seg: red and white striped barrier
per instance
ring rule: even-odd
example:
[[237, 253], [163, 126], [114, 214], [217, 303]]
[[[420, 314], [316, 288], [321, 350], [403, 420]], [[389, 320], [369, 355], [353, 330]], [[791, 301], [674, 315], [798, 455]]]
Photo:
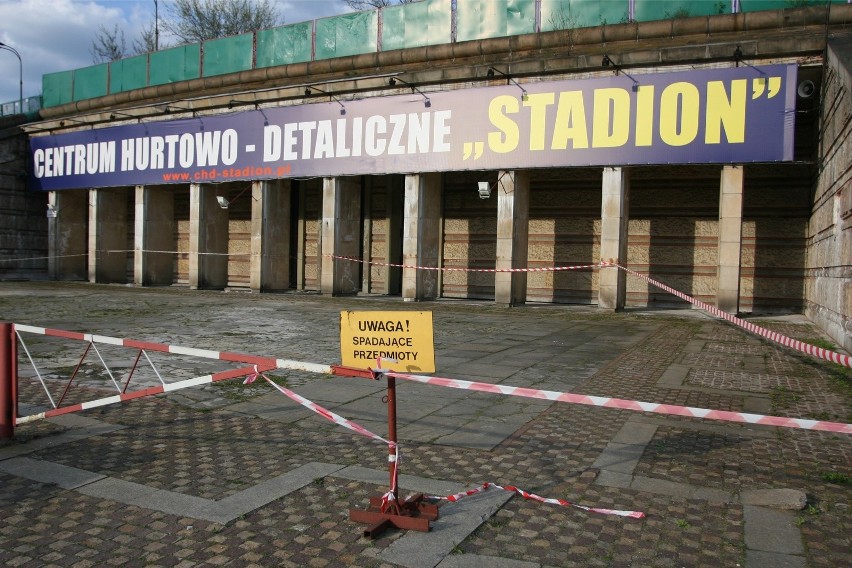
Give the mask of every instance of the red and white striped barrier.
[[592, 406], [622, 409], [635, 411], [741, 423], [852, 434], [852, 424], [772, 416], [662, 404], [613, 398], [592, 396], [503, 385], [393, 372], [387, 372], [387, 376], [431, 385], [498, 394]]
[[15, 331], [116, 346], [181, 355], [239, 363], [254, 364], [269, 369], [273, 368], [312, 372], [326, 374], [331, 374], [331, 366], [313, 363], [300, 362], [287, 359], [280, 359], [233, 352], [208, 350], [130, 339], [123, 339], [106, 336], [19, 324], [13, 324]]
[[257, 367], [253, 366], [219, 372], [212, 374], [131, 392], [112, 396], [44, 411], [39, 413], [16, 418], [16, 426], [38, 420], [123, 402], [147, 396], [176, 391], [181, 389], [245, 376], [256, 371]]
[[742, 328], [782, 345], [831, 362], [847, 367], [852, 367], [852, 357], [808, 344], [766, 329], [748, 322], [685, 294], [658, 281], [620, 265], [616, 263], [603, 261], [601, 265], [615, 267], [641, 279], [674, 295], [717, 317], [724, 319]]
[[444, 500], [451, 502], [456, 502], [462, 498], [482, 492], [491, 487], [498, 489], [517, 493], [527, 499], [535, 500], [544, 503], [578, 508], [590, 512], [635, 518], [645, 518], [645, 514], [639, 511], [617, 510], [584, 506], [561, 499], [546, 498], [523, 490], [514, 486], [501, 486], [494, 483], [486, 482], [478, 488], [444, 497], [436, 496], [432, 496], [429, 498]]
[[121, 338], [20, 324], [12, 324], [19, 338], [22, 332], [101, 344], [210, 359], [254, 365], [250, 367], [224, 371], [159, 386], [121, 394], [60, 408], [56, 408], [40, 413], [16, 418], [15, 423], [22, 424], [73, 412], [127, 401], [146, 396], [170, 392], [184, 388], [245, 376], [260, 369], [264, 371], [275, 369], [282, 369], [330, 374], [332, 366], [230, 352], [208, 350]]

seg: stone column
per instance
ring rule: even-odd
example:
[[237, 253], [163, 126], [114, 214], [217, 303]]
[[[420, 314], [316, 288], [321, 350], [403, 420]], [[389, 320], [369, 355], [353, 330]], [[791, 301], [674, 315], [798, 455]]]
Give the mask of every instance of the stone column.
[[176, 258], [173, 252], [176, 248], [173, 189], [142, 186], [135, 186], [134, 270], [134, 284], [138, 286], [165, 286], [174, 283]]
[[[441, 242], [441, 207], [442, 179], [440, 173], [407, 175], [405, 179], [405, 193], [403, 231], [403, 264], [409, 266], [438, 267]], [[402, 279], [402, 296], [404, 301], [412, 301], [437, 298], [440, 293], [438, 286], [439, 279], [437, 271], [429, 270], [418, 270], [414, 268], [404, 268]]]
[[724, 166], [721, 173], [720, 191], [718, 259], [717, 308], [729, 314], [734, 314], [738, 313], [742, 236], [743, 193], [744, 189], [743, 176], [743, 168], [739, 166]]
[[215, 186], [196, 184], [191, 184], [190, 188], [189, 283], [191, 289], [223, 289], [227, 286], [228, 246], [228, 211], [221, 208], [217, 201], [217, 191]]
[[290, 211], [291, 183], [289, 179], [257, 181], [252, 184], [251, 252], [250, 287], [252, 291], [285, 290], [289, 288], [290, 280]]
[[93, 283], [127, 282], [127, 273], [128, 201], [127, 188], [89, 190], [89, 199], [88, 278]]
[[[614, 259], [622, 265], [626, 264], [629, 214], [629, 172], [623, 168], [608, 168], [603, 169], [602, 186], [601, 233], [600, 256], [604, 260]], [[626, 297], [626, 274], [621, 270], [613, 268], [603, 268], [600, 270], [598, 307], [604, 309], [619, 310], [624, 308]]]
[[88, 192], [84, 190], [49, 191], [48, 202], [52, 207], [48, 214], [48, 273], [51, 280], [85, 280], [87, 276], [87, 258], [88, 246], [87, 242], [88, 204]]
[[361, 263], [336, 259], [331, 256], [361, 257], [361, 186], [359, 177], [342, 177], [340, 178], [325, 178], [323, 186], [323, 201], [321, 281], [321, 293], [330, 295], [353, 294], [359, 292], [361, 283], [360, 275]]
[[[498, 206], [496, 260], [496, 269], [526, 268], [528, 259], [529, 207], [529, 174], [525, 171], [499, 172], [496, 189]], [[495, 277], [495, 304], [508, 306], [525, 304], [527, 288], [527, 272], [496, 272]]]

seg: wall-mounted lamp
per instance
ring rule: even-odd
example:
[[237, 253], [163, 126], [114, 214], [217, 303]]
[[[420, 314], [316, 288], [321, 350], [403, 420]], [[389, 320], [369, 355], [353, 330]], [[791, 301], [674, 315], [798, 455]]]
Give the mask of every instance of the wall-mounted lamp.
[[478, 192], [480, 199], [486, 199], [490, 198], [491, 194], [491, 187], [488, 181], [479, 181], [478, 184]]
[[167, 105], [163, 107], [162, 112], [165, 114], [170, 114], [174, 112], [191, 112], [193, 117], [197, 116], [196, 115], [196, 111], [194, 109], [188, 108], [179, 107], [171, 105]]
[[46, 214], [47, 218], [56, 218], [58, 212], [55, 206], [51, 203], [47, 204], [47, 209]]
[[233, 200], [228, 200], [225, 196], [217, 195], [216, 198], [218, 204], [221, 209], [227, 210], [231, 204], [235, 203], [243, 194], [252, 187], [249, 185], [242, 189], [236, 196]]
[[612, 67], [615, 74], [617, 77], [620, 74], [626, 76], [632, 81], [632, 85], [631, 90], [636, 93], [639, 89], [640, 85], [637, 79], [623, 70], [620, 65], [616, 64], [608, 55], [604, 55], [602, 59], [601, 66], [605, 68]]
[[388, 82], [390, 86], [395, 86], [396, 82], [398, 81], [406, 85], [411, 88], [412, 92], [416, 92], [421, 95], [424, 99], [424, 105], [427, 109], [431, 107], [431, 101], [429, 97], [414, 85], [398, 77], [391, 77]]
[[139, 120], [141, 120], [140, 117], [123, 113], [116, 111], [112, 111], [109, 116], [110, 120], [114, 120], [118, 117], [122, 117], [131, 118]]
[[324, 91], [314, 86], [309, 86], [311, 87], [306, 87], [304, 93], [306, 97], [312, 95], [312, 90], [322, 94], [329, 96], [333, 100], [339, 104], [341, 108], [340, 111], [341, 116], [346, 114], [346, 109], [342, 102], [332, 93]]
[[[66, 124], [71, 123], [84, 125], [88, 125], [91, 123], [84, 121], [82, 121], [70, 118], [66, 118], [61, 120], [60, 119], [59, 126], [62, 127], [66, 126]], [[91, 127], [94, 127], [93, 123]]]
[[487, 73], [487, 78], [493, 78], [496, 72], [503, 76], [507, 78], [507, 84], [511, 83], [516, 85], [520, 89], [522, 93], [521, 98], [523, 101], [527, 101], [529, 97], [527, 91], [513, 78], [509, 75], [493, 67], [489, 67]]

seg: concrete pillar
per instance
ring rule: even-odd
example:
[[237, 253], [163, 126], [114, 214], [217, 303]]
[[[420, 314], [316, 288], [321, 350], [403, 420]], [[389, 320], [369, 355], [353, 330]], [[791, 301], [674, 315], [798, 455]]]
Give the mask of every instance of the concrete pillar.
[[251, 255], [250, 278], [250, 287], [252, 291], [285, 290], [289, 288], [290, 280], [290, 237], [291, 181], [287, 179], [266, 181], [257, 181], [252, 184]]
[[731, 314], [738, 313], [742, 236], [743, 192], [743, 168], [739, 166], [724, 166], [721, 173], [720, 189], [717, 298], [716, 302], [718, 309]]
[[361, 263], [336, 259], [331, 256], [361, 257], [361, 180], [357, 177], [342, 177], [340, 178], [325, 178], [323, 186], [323, 211], [321, 247], [322, 252], [321, 271], [321, 293], [330, 295], [353, 294], [359, 292], [361, 283], [360, 275]]
[[87, 276], [88, 230], [88, 192], [84, 190], [49, 191], [48, 203], [53, 209], [49, 210], [48, 225], [48, 267], [49, 277], [54, 280], [85, 280]]
[[91, 283], [127, 282], [127, 258], [128, 217], [127, 188], [89, 190], [89, 199], [88, 278]]
[[[496, 190], [498, 204], [496, 262], [496, 269], [526, 268], [528, 259], [529, 207], [529, 173], [524, 171], [499, 172]], [[527, 272], [496, 272], [495, 277], [495, 304], [510, 306], [525, 304], [527, 289]]]
[[[442, 178], [440, 173], [407, 175], [405, 179], [405, 192], [403, 230], [403, 264], [409, 266], [438, 267], [441, 243], [441, 210]], [[418, 270], [414, 268], [404, 268], [402, 279], [402, 296], [404, 301], [412, 301], [437, 298], [440, 294], [438, 272], [433, 270]]]
[[[629, 212], [629, 172], [623, 168], [608, 168], [603, 169], [602, 186], [601, 233], [600, 256], [604, 260], [615, 259], [622, 265], [626, 265]], [[626, 297], [626, 274], [621, 270], [613, 268], [600, 269], [598, 308], [619, 310], [624, 308]]]
[[172, 251], [176, 251], [174, 208], [174, 190], [170, 188], [163, 188], [136, 186], [135, 191], [134, 272], [134, 284], [138, 286], [164, 286], [172, 284], [174, 280], [176, 257]]
[[227, 286], [228, 268], [228, 211], [220, 207], [217, 201], [217, 191], [216, 186], [196, 184], [191, 184], [190, 188], [189, 283], [191, 289], [223, 289]]

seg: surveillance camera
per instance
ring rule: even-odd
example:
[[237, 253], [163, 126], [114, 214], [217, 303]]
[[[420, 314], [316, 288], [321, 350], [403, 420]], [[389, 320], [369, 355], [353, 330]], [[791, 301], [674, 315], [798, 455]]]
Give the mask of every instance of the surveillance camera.
[[229, 202], [225, 197], [221, 196], [217, 196], [216, 198], [219, 206], [223, 209], [228, 209], [229, 203]]

